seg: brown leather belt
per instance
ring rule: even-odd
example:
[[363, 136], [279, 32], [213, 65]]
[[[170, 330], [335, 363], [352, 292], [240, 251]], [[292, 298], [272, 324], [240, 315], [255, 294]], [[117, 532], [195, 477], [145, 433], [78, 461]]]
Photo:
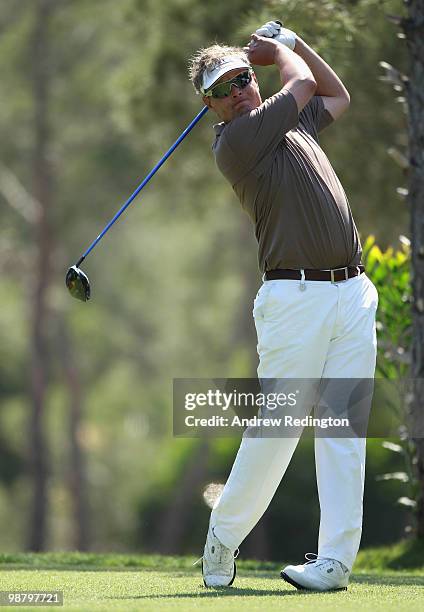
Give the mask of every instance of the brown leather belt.
[[[333, 282], [331, 283], [340, 282], [358, 276], [366, 270], [362, 264], [358, 265], [360, 266], [339, 268], [330, 270], [304, 269], [304, 280], [324, 281]], [[302, 280], [302, 275], [300, 270], [288, 269], [276, 269], [265, 272], [265, 280], [289, 279], [298, 280]]]

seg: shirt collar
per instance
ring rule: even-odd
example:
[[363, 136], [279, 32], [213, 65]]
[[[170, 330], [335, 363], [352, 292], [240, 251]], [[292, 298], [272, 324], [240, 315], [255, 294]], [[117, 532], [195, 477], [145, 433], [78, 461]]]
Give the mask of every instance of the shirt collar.
[[223, 122], [219, 122], [221, 123], [215, 124], [214, 123], [213, 128], [217, 137], [220, 136], [220, 135], [225, 127], [226, 124]]

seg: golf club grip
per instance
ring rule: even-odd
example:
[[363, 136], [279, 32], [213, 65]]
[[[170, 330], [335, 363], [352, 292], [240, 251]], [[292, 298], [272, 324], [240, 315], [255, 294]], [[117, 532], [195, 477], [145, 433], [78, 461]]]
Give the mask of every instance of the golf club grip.
[[186, 128], [175, 142], [156, 165], [148, 174], [129, 198], [88, 248], [79, 260], [77, 267], [94, 248], [101, 239], [117, 220], [144, 187], [150, 180], [172, 153], [197, 123], [204, 115], [208, 111], [208, 107], [204, 106], [202, 110], [198, 114]]

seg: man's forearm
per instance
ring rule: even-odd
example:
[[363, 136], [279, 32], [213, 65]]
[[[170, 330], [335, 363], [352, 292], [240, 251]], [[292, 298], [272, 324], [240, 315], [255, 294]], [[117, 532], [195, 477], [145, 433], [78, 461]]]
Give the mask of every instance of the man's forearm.
[[316, 95], [332, 97], [341, 97], [349, 99], [349, 95], [347, 90], [339, 78], [329, 65], [311, 48], [300, 38], [297, 36], [294, 52], [302, 58], [309, 67], [314, 77], [317, 84]]
[[274, 61], [280, 72], [280, 77], [283, 85], [285, 85], [293, 80], [309, 80], [314, 81], [313, 71], [303, 59], [301, 55], [295, 53], [279, 43], [275, 50]]

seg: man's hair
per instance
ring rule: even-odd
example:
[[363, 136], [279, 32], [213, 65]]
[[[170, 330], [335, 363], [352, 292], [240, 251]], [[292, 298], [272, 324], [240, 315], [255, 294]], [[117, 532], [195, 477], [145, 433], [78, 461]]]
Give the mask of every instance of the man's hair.
[[238, 56], [248, 63], [250, 64], [246, 54], [241, 47], [236, 47], [217, 44], [200, 49], [190, 58], [188, 67], [189, 73], [189, 77], [197, 93], [200, 93], [200, 89], [202, 85], [202, 78], [205, 70], [212, 70], [218, 61], [229, 55], [234, 55]]

